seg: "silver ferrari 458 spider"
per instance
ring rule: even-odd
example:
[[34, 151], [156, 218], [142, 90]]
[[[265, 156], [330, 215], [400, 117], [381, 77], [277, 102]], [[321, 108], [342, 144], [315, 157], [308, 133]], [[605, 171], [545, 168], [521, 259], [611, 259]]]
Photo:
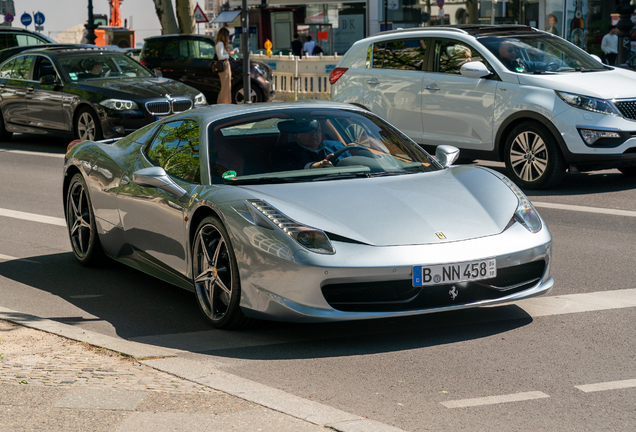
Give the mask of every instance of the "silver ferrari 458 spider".
[[215, 328], [239, 327], [254, 318], [307, 322], [362, 319], [420, 314], [507, 302], [546, 293], [554, 284], [551, 274], [551, 233], [524, 193], [502, 174], [479, 166], [452, 166], [459, 150], [449, 146], [438, 147], [433, 158], [398, 130], [370, 112], [345, 104], [311, 101], [305, 102], [253, 105], [218, 105], [164, 118], [121, 139], [71, 144], [65, 158], [63, 192], [65, 213], [73, 252], [82, 265], [97, 264], [109, 257], [195, 293], [199, 308]]

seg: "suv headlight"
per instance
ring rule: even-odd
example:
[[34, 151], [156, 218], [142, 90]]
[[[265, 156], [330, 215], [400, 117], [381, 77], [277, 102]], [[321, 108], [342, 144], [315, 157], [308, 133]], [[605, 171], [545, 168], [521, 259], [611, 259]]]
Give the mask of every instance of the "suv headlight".
[[262, 66], [258, 64], [254, 64], [254, 67], [255, 69], [262, 77], [267, 78], [267, 73], [266, 69]]
[[265, 201], [257, 200], [247, 200], [251, 205], [290, 237], [303, 247], [313, 252], [323, 254], [335, 254], [335, 250], [326, 234], [321, 230], [301, 224], [287, 217]]
[[574, 94], [558, 91], [555, 93], [566, 103], [574, 107], [598, 113], [618, 116], [622, 116], [620, 113], [611, 102], [607, 100], [594, 98], [581, 95]]
[[513, 217], [516, 221], [520, 223], [532, 233], [538, 233], [542, 228], [542, 223], [537, 211], [522, 191], [511, 181], [505, 177], [500, 178], [511, 190], [518, 198], [518, 205]]
[[205, 97], [202, 93], [199, 93], [199, 94], [195, 96], [194, 103], [195, 106], [206, 105], [207, 105], [207, 101]]
[[133, 101], [129, 100], [112, 99], [108, 99], [101, 102], [99, 104], [107, 108], [119, 111], [128, 110], [135, 110], [139, 109], [137, 103]]

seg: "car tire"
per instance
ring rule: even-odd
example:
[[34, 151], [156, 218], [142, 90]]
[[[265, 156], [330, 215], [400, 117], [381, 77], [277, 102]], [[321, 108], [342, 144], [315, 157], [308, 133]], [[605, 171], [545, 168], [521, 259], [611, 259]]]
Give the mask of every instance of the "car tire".
[[0, 112], [0, 141], [9, 141], [13, 135], [13, 133], [6, 130], [4, 118], [4, 117]]
[[104, 264], [105, 256], [99, 238], [97, 231], [93, 207], [85, 181], [82, 175], [78, 173], [74, 175], [70, 182], [67, 194], [66, 207], [66, 222], [71, 243], [74, 255], [80, 264], [84, 266], [96, 266]]
[[76, 138], [82, 140], [86, 140], [97, 141], [103, 139], [103, 136], [100, 123], [98, 117], [92, 109], [88, 107], [84, 107], [80, 109], [75, 117], [74, 129]]
[[618, 168], [621, 173], [627, 176], [632, 177], [636, 177], [636, 165], [631, 165], [633, 166], [630, 166]]
[[[263, 102], [264, 98], [262, 90], [258, 86], [251, 82], [251, 97], [252, 103]], [[243, 104], [243, 97], [244, 91], [242, 83], [238, 85], [234, 87], [232, 94], [232, 99], [233, 103], [238, 104]]]
[[227, 230], [216, 216], [208, 216], [199, 225], [193, 242], [192, 259], [194, 288], [199, 308], [212, 326], [218, 328], [230, 329], [243, 327], [252, 321], [245, 317], [239, 306], [241, 294], [238, 268]]
[[509, 134], [506, 142], [504, 160], [510, 178], [521, 187], [525, 189], [546, 189], [554, 186], [560, 182], [565, 172], [565, 163], [555, 138], [543, 125], [533, 121], [527, 121], [516, 126]]

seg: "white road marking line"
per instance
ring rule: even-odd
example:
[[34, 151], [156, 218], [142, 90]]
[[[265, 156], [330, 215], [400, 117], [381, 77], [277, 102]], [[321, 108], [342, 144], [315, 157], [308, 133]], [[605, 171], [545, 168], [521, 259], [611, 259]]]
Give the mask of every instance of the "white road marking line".
[[536, 317], [556, 315], [604, 310], [636, 307], [636, 289], [626, 289], [622, 290], [596, 292], [544, 297], [539, 297], [522, 300], [512, 303], [525, 310], [532, 318]]
[[29, 155], [40, 156], [58, 158], [64, 158], [65, 154], [56, 154], [41, 152], [34, 152], [18, 150], [2, 149], [0, 149], [0, 152], [2, 152], [20, 154]]
[[636, 211], [623, 210], [615, 209], [610, 209], [573, 205], [552, 203], [542, 202], [531, 202], [535, 207], [574, 211], [592, 213], [620, 216], [636, 217]]
[[39, 262], [23, 258], [19, 258], [6, 255], [0, 254], [0, 260], [9, 261], [13, 261], [17, 260], [24, 261], [32, 263], [39, 263]]
[[24, 212], [0, 208], [0, 216], [2, 216], [31, 221], [66, 227], [66, 223], [64, 219], [55, 217], [47, 216]]
[[441, 404], [448, 408], [460, 408], [496, 404], [514, 402], [545, 398], [549, 398], [551, 396], [539, 391], [534, 391], [532, 392], [518, 393], [514, 394], [484, 397], [451, 401], [441, 402]]
[[584, 392], [593, 392], [611, 390], [619, 389], [630, 388], [636, 387], [636, 379], [627, 380], [608, 382], [584, 385], [576, 386], [574, 387]]

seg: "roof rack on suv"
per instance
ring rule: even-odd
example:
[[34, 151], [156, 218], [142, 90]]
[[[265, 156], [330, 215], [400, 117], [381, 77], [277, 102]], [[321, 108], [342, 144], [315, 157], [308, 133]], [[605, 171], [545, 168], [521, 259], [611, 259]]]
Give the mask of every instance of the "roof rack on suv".
[[418, 31], [433, 31], [442, 29], [447, 30], [455, 31], [459, 33], [463, 33], [466, 34], [467, 32], [463, 29], [457, 27], [443, 26], [436, 26], [432, 27], [414, 27], [408, 28], [383, 31], [375, 34], [374, 36], [381, 35], [400, 33]]
[[470, 24], [463, 24], [465, 25], [460, 25], [424, 27], [415, 27], [402, 29], [390, 30], [377, 33], [376, 35], [381, 35], [399, 33], [418, 31], [437, 31], [442, 30], [474, 35], [479, 35], [499, 33], [504, 33], [508, 34], [513, 33], [517, 33], [538, 32], [538, 30], [532, 27], [525, 25], [492, 25]]

